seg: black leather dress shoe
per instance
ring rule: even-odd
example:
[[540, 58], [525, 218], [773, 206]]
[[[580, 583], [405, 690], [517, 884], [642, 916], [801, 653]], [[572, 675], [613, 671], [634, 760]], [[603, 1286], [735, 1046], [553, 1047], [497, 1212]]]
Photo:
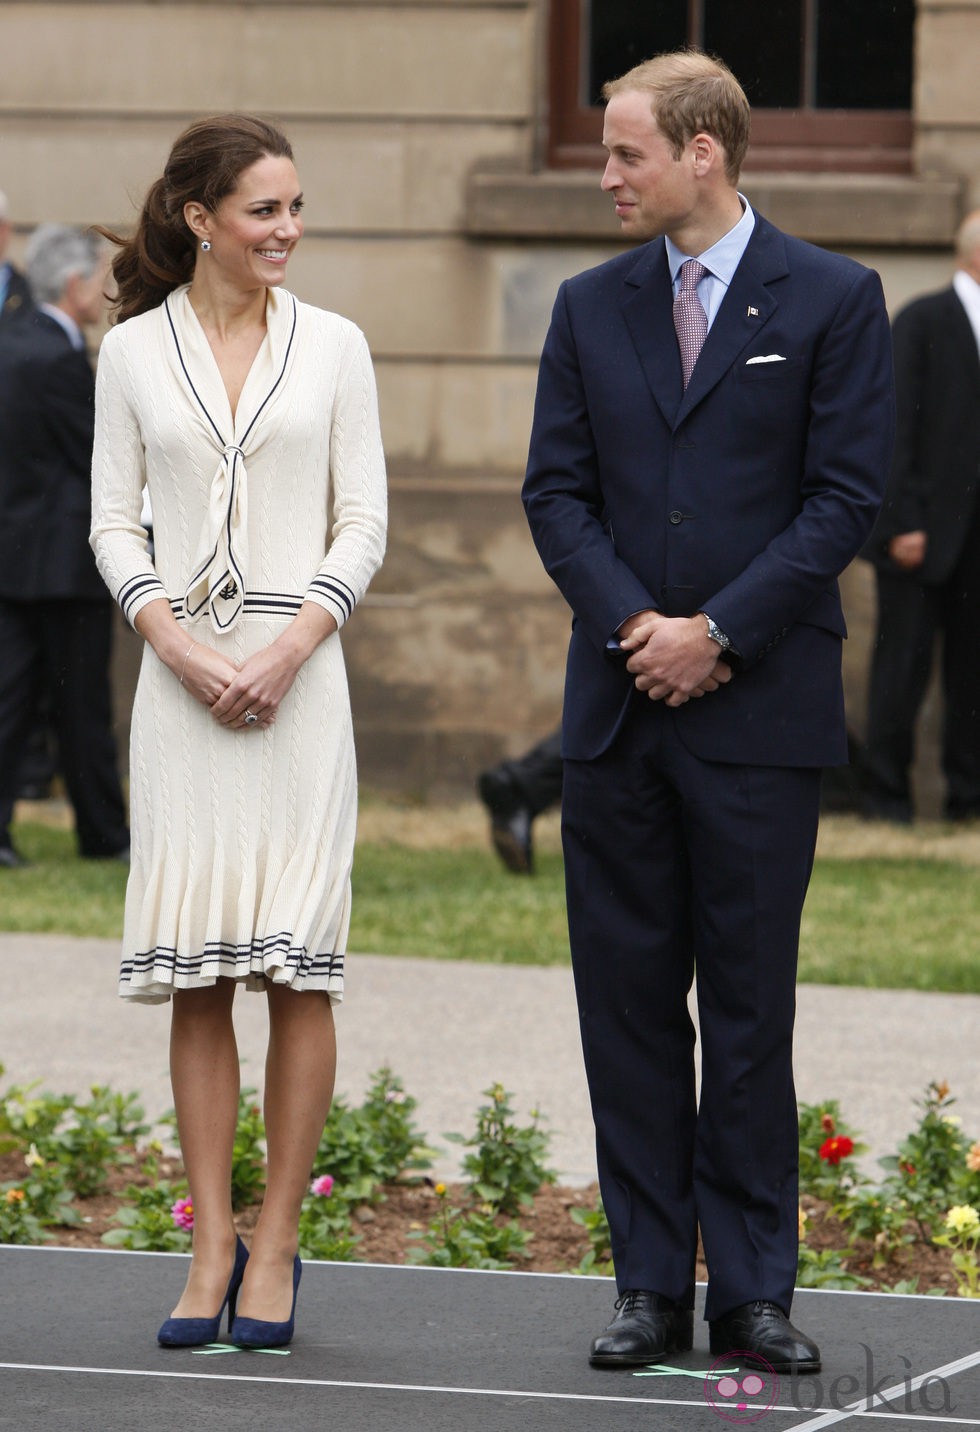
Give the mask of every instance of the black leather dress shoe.
[[766, 1361], [777, 1373], [790, 1375], [819, 1372], [821, 1368], [820, 1352], [815, 1343], [791, 1324], [786, 1314], [774, 1302], [756, 1301], [734, 1309], [720, 1318], [710, 1321], [710, 1352], [716, 1355], [741, 1352], [755, 1354]]
[[658, 1361], [667, 1354], [690, 1350], [693, 1345], [693, 1310], [683, 1308], [655, 1291], [626, 1291], [616, 1302], [616, 1316], [601, 1334], [592, 1341], [589, 1362], [594, 1367], [636, 1366]]
[[478, 781], [478, 791], [491, 816], [491, 837], [494, 847], [507, 869], [516, 874], [531, 874], [533, 869], [532, 811], [523, 801], [514, 783], [503, 772], [489, 771], [482, 774]]
[[0, 868], [16, 869], [26, 866], [29, 862], [23, 857], [11, 846], [0, 846]]

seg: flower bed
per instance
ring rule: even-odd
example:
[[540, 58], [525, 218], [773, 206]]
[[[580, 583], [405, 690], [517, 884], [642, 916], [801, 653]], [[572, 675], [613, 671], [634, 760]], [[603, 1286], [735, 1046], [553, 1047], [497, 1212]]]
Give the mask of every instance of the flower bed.
[[[451, 1136], [466, 1149], [461, 1163], [466, 1182], [438, 1184], [427, 1173], [433, 1152], [413, 1124], [415, 1102], [386, 1068], [377, 1074], [361, 1107], [337, 1100], [323, 1135], [299, 1226], [303, 1257], [541, 1271], [610, 1272], [608, 1231], [596, 1188], [563, 1188], [545, 1163], [548, 1138], [537, 1115], [523, 1128], [514, 1123], [509, 1094], [498, 1084], [487, 1090], [472, 1136]], [[947, 1086], [934, 1082], [925, 1092], [918, 1126], [883, 1165], [883, 1178], [875, 1184], [858, 1168], [863, 1147], [833, 1102], [801, 1108], [800, 1286], [979, 1295], [977, 1253], [980, 1234], [980, 1147], [962, 1132]], [[189, 1250], [194, 1212], [180, 1163], [151, 1140], [137, 1097], [95, 1088], [88, 1103], [11, 1086], [0, 1104], [0, 1242]], [[262, 1118], [251, 1089], [243, 1093], [232, 1170], [237, 1223], [246, 1240], [258, 1217], [264, 1178]]]

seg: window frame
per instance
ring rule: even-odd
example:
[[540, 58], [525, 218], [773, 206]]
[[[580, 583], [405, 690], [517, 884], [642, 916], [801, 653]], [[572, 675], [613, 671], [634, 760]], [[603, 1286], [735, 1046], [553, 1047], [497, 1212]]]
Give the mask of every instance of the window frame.
[[[906, 174], [912, 173], [913, 120], [911, 111], [877, 110], [753, 109], [751, 141], [745, 167], [755, 172], [789, 171]], [[551, 169], [594, 168], [601, 166], [602, 107], [582, 105], [579, 98], [581, 66], [582, 0], [550, 0], [548, 34], [548, 77], [549, 105], [545, 161]]]

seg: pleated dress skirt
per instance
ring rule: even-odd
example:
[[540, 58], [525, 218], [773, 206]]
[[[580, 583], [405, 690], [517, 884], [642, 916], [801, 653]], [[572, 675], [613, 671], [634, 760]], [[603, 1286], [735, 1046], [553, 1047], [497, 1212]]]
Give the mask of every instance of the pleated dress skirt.
[[[350, 882], [356, 823], [356, 772], [348, 689], [340, 639], [336, 633], [321, 644], [300, 671], [270, 728], [229, 729], [220, 725], [146, 645], [134, 704], [130, 755], [132, 862], [127, 891], [119, 992], [126, 999], [154, 1003], [166, 1001], [174, 991], [210, 986], [223, 976], [260, 991], [271, 981], [298, 990], [326, 991], [334, 1003], [342, 998], [344, 962], [350, 917]], [[245, 616], [225, 635], [215, 634], [205, 622], [188, 628], [188, 636], [226, 652], [236, 663], [272, 642], [286, 624], [281, 619]]]

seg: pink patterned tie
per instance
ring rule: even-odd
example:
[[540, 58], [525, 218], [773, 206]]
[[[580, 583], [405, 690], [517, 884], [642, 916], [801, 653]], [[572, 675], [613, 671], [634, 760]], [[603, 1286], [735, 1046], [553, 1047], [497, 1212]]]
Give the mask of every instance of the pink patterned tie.
[[697, 260], [689, 259], [682, 264], [680, 271], [680, 288], [673, 304], [673, 319], [680, 351], [683, 376], [683, 388], [687, 387], [696, 362], [707, 333], [707, 316], [697, 294], [697, 284], [709, 270]]

